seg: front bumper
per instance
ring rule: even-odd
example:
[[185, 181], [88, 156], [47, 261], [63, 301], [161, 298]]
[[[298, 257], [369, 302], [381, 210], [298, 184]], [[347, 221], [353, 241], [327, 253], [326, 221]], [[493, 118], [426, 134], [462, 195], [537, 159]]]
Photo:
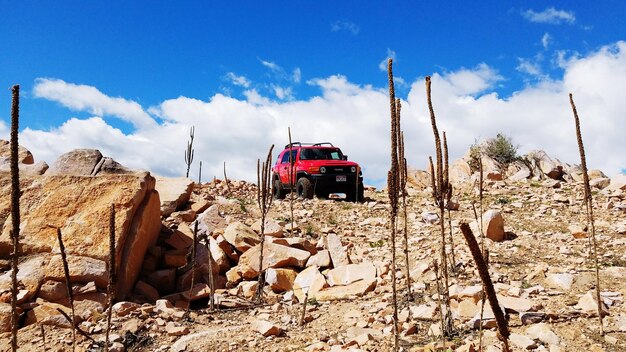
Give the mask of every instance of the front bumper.
[[[353, 174], [312, 174], [310, 178], [316, 191], [323, 191], [331, 193], [344, 193], [348, 190], [351, 190], [355, 188], [356, 184], [357, 175]], [[362, 176], [358, 176], [359, 184], [362, 184]], [[344, 178], [345, 176], [345, 181], [340, 181]]]

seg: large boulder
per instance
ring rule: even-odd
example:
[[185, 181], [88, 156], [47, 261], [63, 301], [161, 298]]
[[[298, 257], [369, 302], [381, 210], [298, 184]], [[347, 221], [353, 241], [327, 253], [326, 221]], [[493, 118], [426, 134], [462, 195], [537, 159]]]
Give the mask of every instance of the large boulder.
[[[88, 176], [44, 176], [30, 183], [29, 187], [24, 188], [20, 203], [21, 217], [20, 242], [22, 256], [44, 255], [50, 257], [59, 253], [56, 228], [61, 230], [67, 255], [73, 262], [90, 263], [81, 270], [93, 273], [93, 262], [101, 275], [87, 277], [103, 288], [107, 280], [105, 267], [109, 254], [109, 225], [110, 205], [114, 204], [116, 212], [115, 233], [116, 257], [118, 280], [118, 296], [122, 297], [131, 292], [140, 270], [147, 248], [156, 241], [161, 227], [159, 205], [159, 194], [154, 190], [155, 180], [148, 172], [124, 175]], [[0, 259], [8, 259], [11, 251], [11, 243], [9, 232], [12, 226], [10, 217], [1, 214], [8, 214], [6, 207], [10, 207], [7, 199], [10, 192], [0, 197], [0, 224], [4, 222], [0, 236]], [[56, 173], [63, 171], [70, 173], [90, 172], [87, 162], [75, 164], [66, 159], [67, 162], [56, 163]], [[59, 278], [62, 269], [60, 260], [51, 260], [47, 266], [42, 265], [40, 277]], [[77, 153], [83, 156], [82, 161], [95, 160], [96, 153]], [[3, 183], [0, 175], [0, 189]]]
[[[29, 150], [24, 147], [20, 145], [18, 148], [18, 162], [22, 164], [33, 164], [34, 160], [33, 156]], [[0, 140], [0, 159], [10, 159], [11, 152], [10, 149], [10, 142], [6, 140]]]
[[482, 227], [485, 236], [493, 241], [498, 242], [505, 240], [504, 220], [500, 212], [492, 209], [485, 212], [482, 217]]
[[59, 157], [47, 171], [45, 175], [52, 176], [64, 175], [71, 176], [88, 176], [92, 175], [98, 164], [103, 157], [100, 151], [95, 149], [76, 149], [64, 154]]
[[156, 186], [156, 190], [159, 192], [161, 204], [161, 213], [165, 218], [175, 211], [183, 209], [189, 200], [193, 189], [194, 183], [193, 181], [187, 178], [171, 178], [157, 177]]

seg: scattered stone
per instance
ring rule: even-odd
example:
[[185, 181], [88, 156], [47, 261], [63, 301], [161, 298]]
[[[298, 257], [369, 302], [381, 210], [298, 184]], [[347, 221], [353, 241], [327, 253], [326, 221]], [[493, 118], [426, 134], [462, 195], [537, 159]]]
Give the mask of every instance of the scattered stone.
[[161, 216], [166, 217], [178, 210], [182, 210], [189, 200], [194, 185], [193, 181], [187, 178], [174, 178], [156, 177], [156, 190], [158, 191], [160, 198]]
[[551, 274], [547, 274], [546, 280], [547, 284], [565, 291], [569, 291], [571, 288], [574, 281], [574, 275], [567, 273], [555, 273]]
[[579, 225], [578, 225], [573, 224], [568, 226], [568, 229], [570, 233], [574, 238], [578, 239], [587, 237], [586, 229], [585, 229]]
[[318, 292], [322, 289], [328, 285], [324, 276], [319, 271], [318, 267], [312, 266], [307, 268], [301, 272], [297, 275], [294, 281], [293, 288], [294, 294], [297, 298], [299, 302], [303, 302], [307, 293], [309, 298], [315, 298]]
[[[306, 262], [310, 256], [309, 252], [298, 249], [269, 242], [264, 244], [263, 253], [263, 270], [270, 268], [279, 268], [292, 267], [303, 268]], [[241, 256], [237, 267], [241, 275], [245, 279], [251, 279], [257, 277], [259, 273], [259, 259], [261, 246], [260, 244], [253, 247]]]
[[350, 262], [347, 252], [343, 246], [339, 237], [339, 236], [333, 233], [331, 233], [326, 236], [326, 246], [329, 252], [333, 266], [336, 267], [343, 265], [347, 265], [351, 263]]
[[331, 262], [330, 253], [328, 250], [324, 249], [324, 250], [319, 251], [314, 255], [313, 255], [307, 260], [306, 267], [312, 266], [316, 266], [322, 268], [329, 267], [331, 266]]
[[252, 324], [253, 329], [265, 337], [272, 336], [278, 336], [282, 333], [282, 329], [278, 326], [266, 320], [255, 320]]
[[244, 224], [240, 222], [233, 222], [225, 229], [223, 235], [227, 242], [241, 252], [245, 252], [260, 242], [260, 237], [250, 228]]
[[492, 209], [485, 212], [482, 217], [482, 223], [483, 229], [485, 236], [493, 241], [498, 242], [505, 240], [504, 225], [504, 221], [502, 216], [500, 212]]
[[265, 280], [266, 282], [274, 292], [279, 293], [292, 290], [294, 281], [297, 275], [296, 271], [292, 269], [280, 268], [276, 269], [272, 268], [268, 268], [265, 275]]
[[[582, 296], [575, 307], [583, 312], [589, 316], [597, 316], [598, 312], [598, 303], [597, 303], [595, 291], [589, 291]], [[603, 315], [608, 314], [608, 309], [602, 301], [601, 306], [603, 313]]]
[[[264, 235], [274, 237], [283, 237], [283, 229], [281, 225], [276, 222], [269, 219], [265, 221], [264, 231]], [[261, 233], [261, 220], [257, 220], [251, 227], [253, 231], [260, 235]]]
[[165, 327], [166, 331], [169, 336], [180, 336], [189, 334], [189, 328], [185, 326], [180, 326], [177, 324], [173, 322], [169, 322]]
[[331, 286], [342, 285], [346, 285], [359, 280], [364, 280], [371, 281], [376, 279], [376, 267], [370, 262], [362, 262], [364, 263], [356, 264], [343, 265], [330, 270], [326, 275], [328, 284]]
[[541, 341], [550, 345], [559, 345], [561, 340], [551, 329], [549, 325], [545, 323], [541, 323], [530, 326], [526, 330], [526, 335], [534, 339], [538, 339]]
[[514, 345], [522, 349], [527, 350], [536, 349], [537, 345], [535, 341], [530, 338], [526, 336], [517, 334], [515, 333], [511, 333], [509, 337], [509, 339], [513, 345]]
[[435, 224], [439, 222], [439, 216], [437, 213], [428, 211], [425, 211], [421, 213], [422, 221], [428, 224]]

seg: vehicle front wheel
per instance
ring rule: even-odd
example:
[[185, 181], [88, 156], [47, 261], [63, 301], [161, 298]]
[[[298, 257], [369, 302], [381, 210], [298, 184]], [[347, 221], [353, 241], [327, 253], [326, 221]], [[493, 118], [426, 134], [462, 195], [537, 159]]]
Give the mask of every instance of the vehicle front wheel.
[[281, 183], [279, 179], [275, 179], [273, 183], [272, 194], [273, 192], [273, 197], [276, 199], [284, 199], [286, 194], [286, 193], [282, 188], [282, 187]]
[[314, 194], [313, 189], [313, 187], [309, 179], [305, 178], [306, 177], [303, 177], [299, 178], [296, 184], [296, 188], [297, 194], [299, 198], [308, 199], [312, 199]]
[[360, 183], [358, 187], [358, 190], [354, 189], [346, 191], [346, 199], [347, 201], [356, 202], [364, 202], [364, 188], [362, 183]]

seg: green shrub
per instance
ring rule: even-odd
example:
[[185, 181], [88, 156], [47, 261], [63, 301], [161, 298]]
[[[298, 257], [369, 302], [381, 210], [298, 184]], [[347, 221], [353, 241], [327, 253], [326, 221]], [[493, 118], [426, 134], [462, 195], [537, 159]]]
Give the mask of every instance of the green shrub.
[[513, 144], [511, 138], [499, 133], [498, 132], [497, 136], [486, 141], [484, 148], [485, 154], [496, 161], [502, 165], [506, 165], [514, 161], [518, 158], [517, 154], [518, 146]]

